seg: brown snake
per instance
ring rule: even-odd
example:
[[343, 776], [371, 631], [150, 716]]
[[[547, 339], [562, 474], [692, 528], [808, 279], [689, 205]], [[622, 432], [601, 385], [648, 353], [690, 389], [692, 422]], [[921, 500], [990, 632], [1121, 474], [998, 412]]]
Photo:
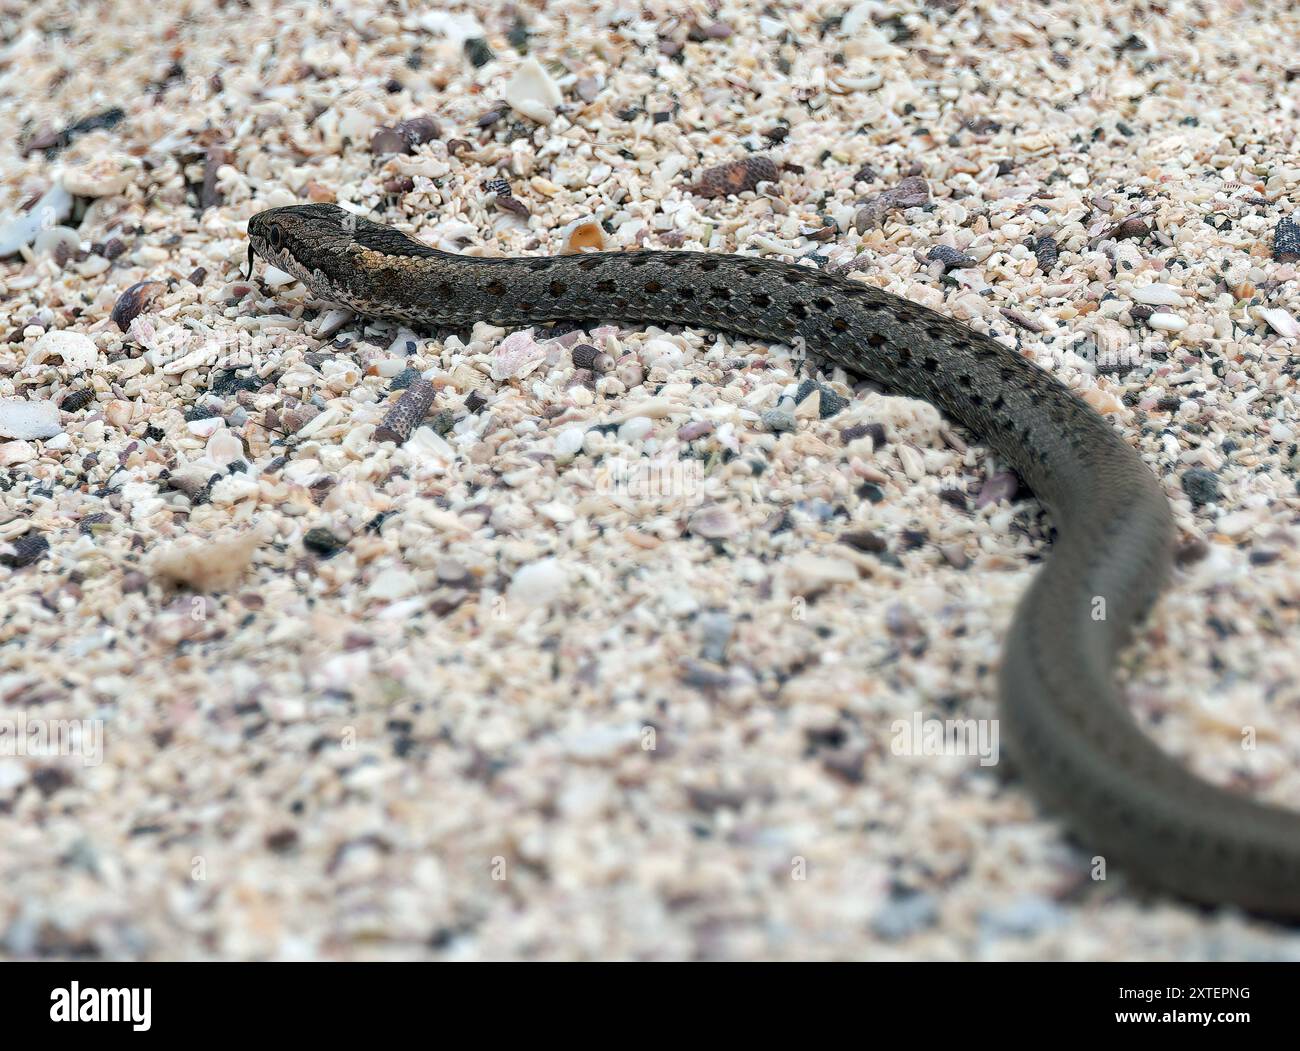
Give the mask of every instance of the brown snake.
[[1257, 802], [1197, 778], [1142, 734], [1113, 678], [1113, 668], [1134, 624], [1154, 602], [1170, 571], [1173, 530], [1168, 502], [1153, 474], [1107, 422], [1045, 371], [988, 337], [930, 309], [862, 284], [779, 261], [711, 253], [638, 251], [531, 258], [474, 258], [440, 252], [391, 229], [325, 204], [264, 210], [249, 220], [250, 251], [304, 282], [314, 294], [370, 315], [427, 327], [467, 327], [480, 320], [511, 327], [560, 319], [674, 323], [789, 344], [799, 339], [834, 364], [907, 396], [928, 400], [979, 436], [1017, 471], [1049, 511], [1059, 532], [1051, 556], [1017, 608], [1006, 644], [1000, 679], [1001, 715], [1015, 765], [1043, 801], [1066, 818], [1086, 846], [1150, 883], [1204, 903], [1228, 903], [1273, 915], [1300, 916], [1300, 813]]

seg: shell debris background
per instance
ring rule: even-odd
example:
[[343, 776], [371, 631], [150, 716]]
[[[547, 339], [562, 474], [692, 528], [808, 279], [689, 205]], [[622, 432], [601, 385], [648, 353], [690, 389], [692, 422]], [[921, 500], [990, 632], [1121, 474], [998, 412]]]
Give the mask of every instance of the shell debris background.
[[[644, 247], [762, 253], [836, 271], [946, 311], [1030, 354], [1110, 417], [1162, 478], [1182, 531], [1179, 581], [1145, 628], [1129, 682], [1134, 711], [1160, 742], [1206, 776], [1285, 804], [1300, 798], [1297, 276], [1294, 242], [1300, 171], [1292, 146], [1300, 80], [1289, 76], [1300, 14], [1291, 3], [1168, 5], [1148, 19], [1130, 3], [724, 3], [713, 13], [657, 1], [623, 8], [581, 0], [509, 8], [477, 1], [442, 10], [365, 0], [207, 5], [8, 5], [0, 69], [0, 418], [0, 695], [6, 717], [103, 720], [103, 755], [0, 757], [0, 953], [13, 957], [197, 958], [1300, 958], [1295, 932], [1145, 897], [1118, 874], [1094, 883], [1085, 856], [1017, 789], [966, 758], [895, 755], [895, 720], [991, 717], [999, 639], [1046, 543], [1046, 520], [1015, 479], [930, 408], [811, 372], [793, 348], [619, 324], [418, 334], [319, 303], [288, 275], [244, 275], [247, 217], [266, 207], [322, 200], [396, 224], [441, 249], [480, 256]], [[435, 390], [435, 410], [400, 444], [379, 440], [388, 414]]]

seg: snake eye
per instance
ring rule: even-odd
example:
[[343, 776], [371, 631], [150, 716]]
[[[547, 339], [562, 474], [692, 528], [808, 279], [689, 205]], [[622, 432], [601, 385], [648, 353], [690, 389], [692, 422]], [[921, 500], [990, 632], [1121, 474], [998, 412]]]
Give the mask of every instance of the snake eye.
[[267, 239], [271, 248], [278, 251], [282, 247], [283, 239], [282, 230], [277, 225], [271, 224], [267, 231]]

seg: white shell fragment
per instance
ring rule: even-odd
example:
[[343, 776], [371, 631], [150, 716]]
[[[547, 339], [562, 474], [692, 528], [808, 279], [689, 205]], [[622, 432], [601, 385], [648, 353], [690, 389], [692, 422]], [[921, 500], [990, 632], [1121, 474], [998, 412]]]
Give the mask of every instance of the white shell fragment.
[[522, 567], [514, 574], [508, 589], [508, 598], [534, 606], [545, 605], [561, 597], [568, 584], [568, 572], [556, 558], [546, 558]]
[[15, 439], [43, 439], [52, 437], [62, 430], [58, 406], [54, 402], [46, 400], [30, 400], [18, 398], [0, 399], [0, 437]]
[[1167, 312], [1158, 312], [1151, 315], [1147, 322], [1151, 328], [1161, 331], [1177, 332], [1187, 327], [1187, 321], [1178, 315]]
[[94, 341], [82, 333], [67, 331], [53, 331], [46, 334], [39, 339], [25, 361], [23, 372], [27, 375], [36, 375], [50, 358], [60, 358], [62, 371], [71, 374], [80, 373], [93, 368], [98, 361], [99, 351]]
[[32, 245], [42, 230], [56, 226], [71, 214], [72, 196], [62, 185], [55, 184], [41, 197], [31, 209], [0, 220], [0, 257], [11, 255], [26, 246]]
[[87, 164], [65, 167], [60, 175], [60, 181], [65, 190], [76, 196], [95, 198], [117, 196], [130, 184], [132, 173], [127, 160], [112, 154], [92, 159]]
[[541, 124], [548, 124], [555, 118], [555, 111], [562, 101], [560, 90], [548, 73], [535, 58], [529, 57], [520, 63], [503, 93], [504, 100], [517, 112]]
[[1276, 332], [1285, 337], [1300, 337], [1300, 325], [1291, 314], [1281, 308], [1266, 308], [1258, 311], [1258, 315]]
[[1162, 283], [1154, 283], [1132, 289], [1131, 295], [1134, 300], [1142, 304], [1165, 306], [1183, 306], [1185, 301], [1179, 290], [1170, 285]]
[[533, 337], [532, 328], [509, 335], [498, 347], [493, 356], [491, 378], [497, 381], [524, 377], [536, 369], [546, 357], [546, 349], [536, 342]]

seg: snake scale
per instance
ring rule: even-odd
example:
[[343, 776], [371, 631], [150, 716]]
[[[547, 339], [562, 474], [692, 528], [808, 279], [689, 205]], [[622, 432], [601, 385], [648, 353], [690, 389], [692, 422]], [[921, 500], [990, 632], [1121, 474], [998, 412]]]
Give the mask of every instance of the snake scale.
[[996, 341], [928, 308], [868, 286], [781, 261], [701, 252], [634, 251], [531, 258], [475, 258], [445, 253], [331, 205], [315, 204], [265, 210], [249, 219], [250, 266], [253, 252], [300, 280], [317, 296], [365, 314], [425, 327], [467, 327], [479, 320], [510, 327], [558, 320], [674, 323], [789, 344], [798, 340], [831, 362], [900, 394], [929, 401], [982, 439], [1017, 472], [1049, 511], [1058, 532], [1051, 555], [1015, 611], [1000, 671], [1000, 719], [1015, 766], [1047, 808], [1064, 817], [1084, 845], [1146, 883], [1205, 904], [1231, 904], [1273, 916], [1300, 916], [1300, 813], [1257, 802], [1199, 779], [1165, 754], [1139, 730], [1112, 675], [1120, 650], [1169, 577], [1173, 536], [1170, 505], [1151, 471], [1106, 421], [1046, 372]]

